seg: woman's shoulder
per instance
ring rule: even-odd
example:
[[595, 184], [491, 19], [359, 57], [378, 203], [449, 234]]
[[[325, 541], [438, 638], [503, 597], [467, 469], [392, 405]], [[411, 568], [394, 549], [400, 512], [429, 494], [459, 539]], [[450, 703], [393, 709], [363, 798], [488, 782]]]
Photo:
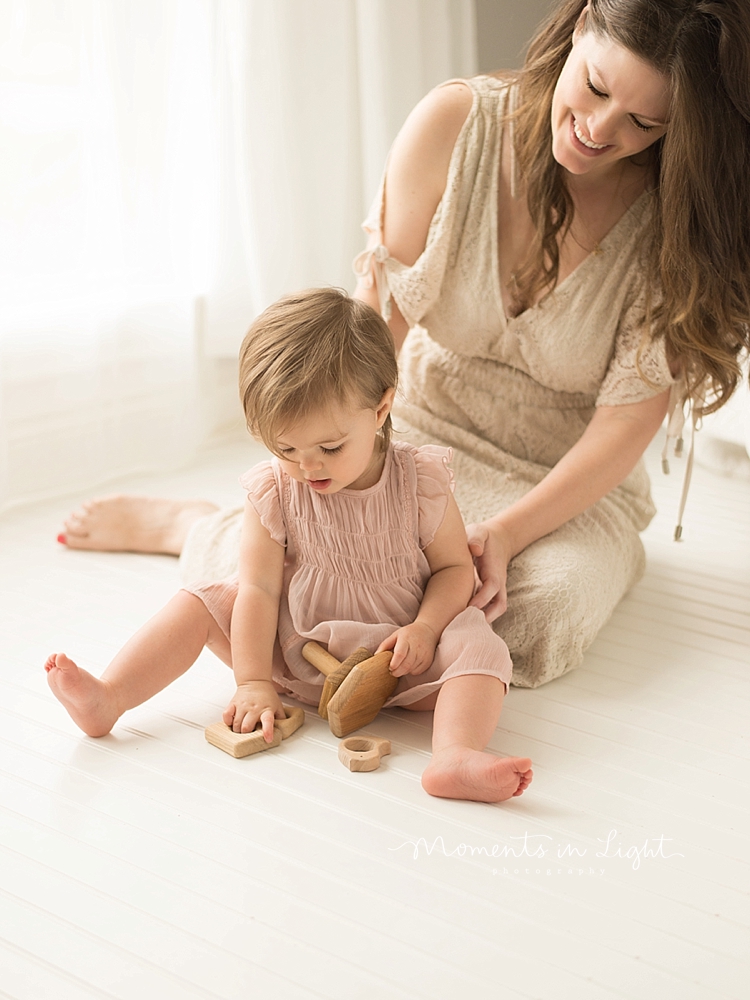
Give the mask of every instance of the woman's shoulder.
[[430, 207], [429, 217], [442, 196], [454, 147], [476, 102], [475, 94], [468, 80], [451, 80], [433, 89], [418, 103], [408, 117], [395, 141], [389, 157], [389, 197], [396, 196], [402, 186], [406, 192], [419, 191], [422, 198]]
[[479, 111], [479, 98], [485, 98], [499, 102], [504, 101], [507, 94], [516, 81], [516, 75], [508, 70], [490, 74], [483, 74], [472, 77], [451, 79], [433, 88], [416, 106], [405, 123], [404, 129], [412, 139], [419, 139], [442, 148], [443, 153], [452, 150], [468, 118]]
[[509, 81], [487, 76], [448, 81], [435, 88], [413, 110], [396, 139], [389, 155], [386, 184], [387, 192], [383, 202], [387, 207], [383, 221], [383, 240], [391, 255], [407, 267], [413, 266], [425, 249], [429, 229], [439, 205], [445, 194], [451, 170], [455, 176], [464, 155], [464, 147], [471, 144], [475, 126], [481, 133], [472, 147], [481, 148], [486, 138], [480, 119], [484, 116], [489, 127], [496, 127], [500, 119], [497, 111], [509, 87]]

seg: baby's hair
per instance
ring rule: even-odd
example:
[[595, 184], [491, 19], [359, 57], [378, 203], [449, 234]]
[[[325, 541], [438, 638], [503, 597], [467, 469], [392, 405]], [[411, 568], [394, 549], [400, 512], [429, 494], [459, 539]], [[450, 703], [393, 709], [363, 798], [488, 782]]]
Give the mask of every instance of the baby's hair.
[[[398, 375], [393, 338], [388, 325], [373, 308], [336, 288], [314, 288], [286, 296], [270, 306], [253, 322], [241, 346], [239, 360], [239, 390], [249, 432], [275, 453], [279, 433], [333, 402], [376, 409], [387, 389], [396, 388]], [[384, 446], [390, 441], [391, 421], [389, 414], [381, 430]]]

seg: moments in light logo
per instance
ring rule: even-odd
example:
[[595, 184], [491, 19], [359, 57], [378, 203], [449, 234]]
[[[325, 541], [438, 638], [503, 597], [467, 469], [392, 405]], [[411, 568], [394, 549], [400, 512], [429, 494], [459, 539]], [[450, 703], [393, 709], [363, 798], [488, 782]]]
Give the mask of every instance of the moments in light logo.
[[474, 846], [462, 842], [449, 849], [441, 836], [436, 837], [430, 845], [424, 837], [414, 840], [407, 840], [390, 851], [398, 851], [411, 847], [413, 859], [435, 853], [454, 858], [478, 858], [516, 860], [527, 858], [548, 863], [561, 862], [565, 865], [571, 865], [583, 858], [589, 860], [617, 859], [629, 861], [633, 870], [637, 870], [643, 861], [659, 858], [685, 857], [682, 853], [670, 850], [667, 846], [673, 840], [662, 834], [658, 837], [648, 838], [641, 844], [624, 844], [618, 837], [617, 830], [611, 830], [605, 838], [595, 838], [600, 847], [578, 846], [571, 844], [550, 844], [553, 839], [550, 835], [527, 833], [507, 838], [516, 843], [495, 844], [490, 847]]

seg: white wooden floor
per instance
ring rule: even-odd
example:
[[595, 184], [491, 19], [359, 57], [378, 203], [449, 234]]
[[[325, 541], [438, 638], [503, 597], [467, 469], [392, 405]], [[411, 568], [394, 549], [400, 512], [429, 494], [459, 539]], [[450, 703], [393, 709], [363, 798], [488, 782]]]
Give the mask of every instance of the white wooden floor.
[[[208, 654], [174, 687], [128, 716], [103, 740], [83, 738], [48, 691], [42, 664], [49, 651], [61, 649], [98, 672], [130, 633], [164, 602], [177, 586], [177, 562], [165, 557], [71, 553], [54, 542], [69, 499], [26, 509], [0, 520], [0, 997], [18, 1000], [179, 1000], [260, 996], [291, 998], [544, 998], [548, 1000], [702, 1000], [750, 996], [750, 746], [750, 485], [697, 470], [682, 544], [670, 541], [680, 481], [653, 474], [662, 512], [645, 536], [650, 560], [647, 576], [620, 607], [578, 671], [537, 691], [512, 689], [492, 748], [534, 759], [535, 778], [529, 793], [500, 806], [430, 799], [418, 783], [429, 751], [430, 717], [396, 710], [382, 714], [368, 731], [392, 739], [393, 752], [375, 773], [351, 774], [336, 760], [337, 741], [312, 711], [300, 732], [274, 750], [238, 762], [205, 743], [202, 728], [217, 719], [232, 690], [232, 676]], [[129, 482], [129, 488], [227, 501], [237, 496], [235, 477], [254, 461], [248, 447], [233, 446], [187, 473]]]

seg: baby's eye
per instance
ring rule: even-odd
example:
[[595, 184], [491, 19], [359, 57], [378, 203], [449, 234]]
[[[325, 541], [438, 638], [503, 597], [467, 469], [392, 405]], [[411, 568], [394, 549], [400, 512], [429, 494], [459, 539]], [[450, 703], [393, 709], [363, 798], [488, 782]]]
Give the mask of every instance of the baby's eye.
[[323, 453], [328, 455], [333, 454], [339, 453], [343, 448], [343, 444], [339, 445], [334, 448], [325, 448], [321, 446], [321, 449]]
[[294, 450], [293, 448], [278, 448], [277, 450], [279, 455], [287, 455], [291, 454]]

